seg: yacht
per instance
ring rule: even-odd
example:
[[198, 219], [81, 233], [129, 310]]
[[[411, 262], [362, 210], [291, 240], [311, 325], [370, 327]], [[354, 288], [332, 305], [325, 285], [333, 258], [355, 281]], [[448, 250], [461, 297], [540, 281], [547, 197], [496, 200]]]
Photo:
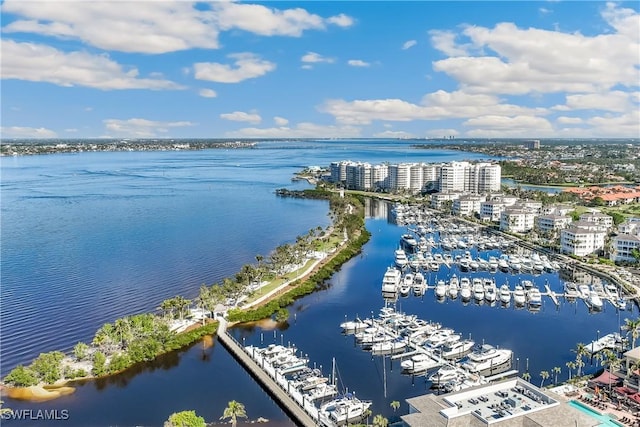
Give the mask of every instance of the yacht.
[[383, 341], [373, 344], [371, 348], [371, 352], [375, 354], [383, 354], [394, 353], [404, 351], [408, 344], [405, 339], [400, 337], [401, 338], [392, 339]]
[[290, 383], [297, 389], [301, 391], [308, 391], [328, 382], [328, 378], [320, 376], [310, 376], [298, 381]]
[[449, 344], [442, 348], [441, 357], [447, 359], [457, 359], [461, 358], [471, 351], [476, 342], [469, 340], [459, 340], [459, 341]]
[[[498, 259], [494, 256], [490, 256], [488, 261], [489, 269], [490, 271], [495, 272], [499, 267], [499, 263]], [[505, 264], [508, 269], [508, 264], [505, 263]]]
[[383, 278], [382, 285], [382, 292], [391, 294], [391, 293], [395, 294], [398, 290], [401, 280], [402, 276], [400, 271], [394, 267], [388, 267]]
[[463, 301], [469, 301], [471, 297], [471, 292], [472, 294], [470, 279], [466, 277], [462, 277], [460, 280], [460, 295]]
[[504, 272], [508, 272], [510, 268], [507, 257], [508, 256], [504, 255], [498, 260], [498, 266], [500, 270]]
[[509, 304], [511, 299], [511, 292], [508, 284], [503, 284], [500, 288], [499, 295], [500, 301], [504, 304]]
[[603, 304], [602, 300], [598, 294], [597, 292], [592, 290], [589, 295], [588, 300], [587, 300], [590, 307], [595, 310], [599, 310], [602, 309]]
[[404, 360], [400, 363], [403, 372], [411, 374], [415, 374], [425, 372], [438, 366], [438, 362], [431, 358], [428, 354], [423, 353], [419, 353], [412, 356], [408, 359]]
[[406, 253], [403, 249], [398, 249], [394, 252], [395, 260], [395, 264], [398, 268], [402, 269], [406, 267], [408, 263], [408, 259]]
[[578, 290], [580, 294], [581, 298], [588, 299], [590, 295], [591, 291], [591, 289], [589, 285], [587, 284], [579, 284], [578, 286]]
[[525, 292], [522, 286], [520, 285], [516, 285], [513, 294], [514, 303], [519, 306], [524, 306], [526, 299]]
[[565, 297], [570, 301], [574, 300], [579, 297], [581, 296], [581, 295], [580, 291], [579, 291], [576, 283], [572, 282], [565, 282], [564, 287]]
[[449, 297], [453, 299], [456, 299], [458, 295], [459, 289], [459, 281], [456, 275], [455, 274], [450, 277], [448, 289], [447, 289]]
[[511, 255], [509, 258], [509, 266], [513, 271], [518, 272], [520, 271], [522, 266], [521, 263], [520, 258], [515, 255]]
[[484, 289], [483, 284], [481, 279], [477, 278], [473, 278], [473, 287], [472, 285], [473, 295], [475, 300], [480, 301], [484, 299]]
[[532, 308], [540, 307], [542, 304], [541, 294], [539, 289], [536, 287], [534, 287], [526, 291], [526, 297], [528, 305]]
[[401, 248], [410, 253], [414, 253], [418, 245], [417, 241], [413, 235], [408, 233], [402, 235], [400, 241]]
[[466, 361], [462, 365], [463, 368], [472, 373], [479, 373], [487, 371], [493, 371], [493, 369], [506, 364], [511, 361], [512, 355], [512, 351], [507, 349], [497, 349], [490, 345], [485, 344], [476, 351], [469, 354]]
[[329, 426], [336, 425], [345, 425], [354, 421], [359, 421], [366, 417], [367, 411], [371, 405], [371, 401], [364, 401], [357, 398], [352, 394], [350, 393], [328, 402], [320, 406], [320, 414], [326, 418], [328, 422], [325, 424]]
[[426, 284], [424, 276], [421, 272], [417, 272], [414, 276], [413, 285], [413, 292], [415, 296], [422, 296], [424, 293], [426, 289]]
[[354, 319], [356, 320], [350, 321], [341, 322], [340, 327], [342, 328], [343, 332], [348, 334], [358, 332], [367, 328], [371, 326], [371, 322], [364, 321], [358, 318]]
[[447, 382], [456, 379], [460, 373], [460, 372], [455, 366], [451, 365], [444, 365], [435, 372], [431, 374], [428, 378], [429, 381], [431, 381], [434, 387], [439, 387], [443, 385]]
[[321, 384], [314, 388], [304, 393], [305, 398], [311, 401], [323, 399], [337, 395], [337, 386], [330, 384]]
[[438, 298], [444, 298], [446, 294], [447, 288], [446, 284], [444, 280], [438, 280], [437, 285], [436, 283], [435, 293]]
[[497, 290], [495, 282], [493, 279], [484, 279], [483, 285], [484, 289], [484, 295], [485, 299], [489, 302], [493, 302], [496, 301], [497, 297]]

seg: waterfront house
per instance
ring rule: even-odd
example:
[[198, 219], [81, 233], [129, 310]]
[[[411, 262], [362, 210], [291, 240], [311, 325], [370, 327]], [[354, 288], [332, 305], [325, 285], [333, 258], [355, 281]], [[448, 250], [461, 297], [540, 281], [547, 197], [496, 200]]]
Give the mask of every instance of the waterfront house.
[[453, 201], [452, 210], [453, 215], [466, 216], [471, 216], [476, 213], [480, 214], [481, 207], [481, 203], [486, 200], [486, 196], [464, 195]]
[[580, 215], [579, 220], [589, 222], [595, 223], [603, 226], [609, 228], [613, 226], [613, 220], [612, 216], [608, 215], [598, 212], [588, 212]]
[[602, 227], [596, 224], [580, 221], [572, 224], [568, 229], [561, 230], [560, 237], [561, 252], [567, 254], [579, 256], [586, 256], [604, 248], [605, 237], [607, 233]]
[[536, 217], [536, 226], [539, 232], [544, 233], [553, 233], [561, 229], [565, 228], [572, 222], [572, 218], [569, 216], [553, 214], [548, 214]]
[[536, 214], [528, 210], [511, 207], [512, 208], [507, 208], [501, 213], [500, 220], [500, 231], [507, 231], [517, 233], [524, 233], [533, 229], [535, 224], [534, 222]]

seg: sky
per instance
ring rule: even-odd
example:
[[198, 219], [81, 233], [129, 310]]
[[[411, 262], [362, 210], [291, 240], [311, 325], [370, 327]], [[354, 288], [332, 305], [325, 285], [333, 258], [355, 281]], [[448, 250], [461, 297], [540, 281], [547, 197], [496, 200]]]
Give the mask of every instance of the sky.
[[640, 2], [568, 1], [405, 1], [286, 1], [280, 2], [115, 0], [101, 1], [69, 0], [4, 0], [1, 4], [1, 137], [11, 138], [444, 138], [640, 138]]

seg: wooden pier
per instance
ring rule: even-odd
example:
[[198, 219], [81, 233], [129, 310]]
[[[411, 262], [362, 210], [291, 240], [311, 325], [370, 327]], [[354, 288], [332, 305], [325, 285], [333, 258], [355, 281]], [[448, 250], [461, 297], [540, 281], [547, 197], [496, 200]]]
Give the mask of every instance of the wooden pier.
[[313, 427], [318, 425], [317, 421], [290, 396], [286, 391], [281, 388], [279, 384], [248, 355], [237, 341], [226, 332], [226, 321], [220, 318], [217, 337], [220, 342], [247, 371], [269, 394], [283, 409], [297, 426], [306, 427]]

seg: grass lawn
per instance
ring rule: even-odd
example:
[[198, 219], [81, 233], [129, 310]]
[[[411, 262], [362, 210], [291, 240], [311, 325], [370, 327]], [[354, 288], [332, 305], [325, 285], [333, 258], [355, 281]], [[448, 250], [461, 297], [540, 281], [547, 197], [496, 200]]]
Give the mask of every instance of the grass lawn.
[[603, 208], [603, 212], [607, 213], [616, 212], [629, 217], [632, 216], [640, 216], [640, 205], [638, 202], [633, 204], [616, 206], [612, 207]]

